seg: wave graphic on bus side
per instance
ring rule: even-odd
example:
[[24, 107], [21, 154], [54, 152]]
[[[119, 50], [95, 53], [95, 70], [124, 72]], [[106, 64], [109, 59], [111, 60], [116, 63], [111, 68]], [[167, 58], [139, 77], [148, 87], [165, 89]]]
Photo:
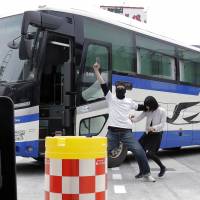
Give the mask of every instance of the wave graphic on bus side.
[[188, 117], [183, 117], [183, 120], [187, 121], [184, 123], [175, 123], [175, 122], [178, 118], [181, 112], [182, 111], [188, 108], [196, 105], [200, 103], [200, 102], [182, 102], [175, 106], [175, 108], [173, 112], [173, 116], [171, 118], [167, 117], [167, 123], [172, 124], [178, 125], [191, 124], [200, 123], [200, 121], [191, 121], [198, 116], [200, 112], [197, 113]]

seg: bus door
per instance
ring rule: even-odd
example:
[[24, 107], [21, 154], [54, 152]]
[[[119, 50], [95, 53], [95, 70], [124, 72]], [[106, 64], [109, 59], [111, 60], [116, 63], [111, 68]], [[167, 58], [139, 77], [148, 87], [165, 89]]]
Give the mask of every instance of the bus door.
[[52, 33], [48, 33], [44, 63], [41, 75], [40, 95], [40, 139], [44, 138], [45, 136], [50, 135], [60, 134], [64, 135], [68, 133], [73, 134], [74, 125], [72, 123], [73, 114], [70, 113], [72, 109], [74, 103], [70, 96], [68, 95], [72, 89], [74, 80], [74, 73], [72, 63], [72, 51], [73, 39], [69, 37], [59, 34]]
[[107, 105], [105, 101], [104, 95], [101, 88], [99, 83], [96, 78], [93, 68], [93, 64], [95, 63], [97, 58], [100, 63], [101, 67], [100, 71], [103, 78], [108, 85], [109, 88], [111, 88], [111, 44], [97, 41], [86, 40], [84, 44], [84, 48], [82, 62], [82, 70], [80, 76], [81, 76], [80, 87], [79, 105], [76, 111], [76, 135], [87, 135], [94, 136], [98, 135], [105, 136], [106, 132], [106, 123], [108, 118], [108, 114]]

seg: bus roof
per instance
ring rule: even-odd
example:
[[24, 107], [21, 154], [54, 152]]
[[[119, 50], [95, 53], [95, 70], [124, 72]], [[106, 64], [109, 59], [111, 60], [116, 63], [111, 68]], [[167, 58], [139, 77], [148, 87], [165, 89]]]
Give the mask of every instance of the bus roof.
[[58, 3], [56, 4], [48, 3], [48, 5], [39, 5], [41, 6], [35, 5], [30, 5], [25, 8], [15, 9], [14, 9], [8, 13], [7, 13], [0, 17], [5, 17], [22, 13], [25, 11], [30, 10], [51, 10], [63, 12], [66, 12], [83, 16], [95, 19], [115, 25], [121, 27], [141, 33], [170, 43], [173, 43], [180, 46], [191, 49], [192, 50], [200, 52], [200, 48], [193, 46], [187, 44], [172, 38], [169, 38], [165, 36], [151, 31], [149, 26], [146, 24], [137, 21], [119, 14], [118, 14], [104, 10], [95, 6], [88, 5], [84, 6], [79, 4], [72, 4], [70, 5], [68, 1], [65, 7]]
[[131, 30], [160, 39], [166, 41], [170, 43], [174, 43], [174, 44], [200, 52], [200, 48], [195, 47], [187, 44], [183, 42], [179, 41], [174, 38], [169, 38], [166, 36], [151, 31], [149, 26], [147, 25], [149, 24], [142, 23], [136, 20], [134, 20], [128, 17], [118, 14], [108, 11], [102, 9], [97, 7], [82, 7], [78, 6], [76, 7], [70, 6], [66, 8], [68, 9], [60, 9], [55, 6], [56, 7], [45, 7], [45, 10], [54, 10], [58, 11], [67, 12], [84, 16], [95, 19], [125, 28]]

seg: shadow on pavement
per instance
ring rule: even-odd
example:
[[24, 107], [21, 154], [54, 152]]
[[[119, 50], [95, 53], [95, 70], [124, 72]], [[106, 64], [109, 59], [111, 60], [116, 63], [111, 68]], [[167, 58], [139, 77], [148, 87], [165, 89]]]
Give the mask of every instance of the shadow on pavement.
[[[176, 157], [176, 158], [180, 157], [193, 155], [200, 154], [200, 146], [196, 146], [194, 147], [184, 147], [180, 149], [170, 149], [160, 150], [158, 153], [159, 157], [163, 158], [166, 157]], [[131, 162], [133, 158], [132, 153], [130, 152], [128, 152], [128, 154], [125, 160], [125, 162]]]
[[35, 161], [30, 161], [26, 162], [17, 162], [16, 165], [16, 169], [17, 175], [21, 174], [25, 175], [25, 174], [27, 175], [32, 174], [30, 175], [37, 174], [44, 174], [44, 164], [43, 162]]

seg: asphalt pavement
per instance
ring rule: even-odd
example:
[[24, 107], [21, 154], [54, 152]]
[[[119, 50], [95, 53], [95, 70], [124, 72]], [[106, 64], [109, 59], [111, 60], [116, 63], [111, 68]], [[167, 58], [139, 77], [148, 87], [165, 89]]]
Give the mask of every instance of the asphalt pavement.
[[[164, 151], [160, 152], [160, 156], [163, 162], [167, 167], [167, 171], [164, 177], [160, 178], [157, 176], [159, 169], [153, 161], [149, 161], [152, 173], [152, 174], [156, 179], [156, 183], [144, 182], [142, 178], [138, 180], [133, 177], [138, 173], [138, 166], [132, 155], [128, 155], [126, 161], [119, 167], [108, 169], [108, 185], [107, 200], [122, 200], [120, 199], [129, 200], [200, 200], [200, 147], [196, 147], [194, 148], [188, 148], [177, 151]], [[17, 184], [18, 200], [44, 200], [44, 166], [31, 158], [27, 158], [17, 157], [16, 161], [17, 175]]]

